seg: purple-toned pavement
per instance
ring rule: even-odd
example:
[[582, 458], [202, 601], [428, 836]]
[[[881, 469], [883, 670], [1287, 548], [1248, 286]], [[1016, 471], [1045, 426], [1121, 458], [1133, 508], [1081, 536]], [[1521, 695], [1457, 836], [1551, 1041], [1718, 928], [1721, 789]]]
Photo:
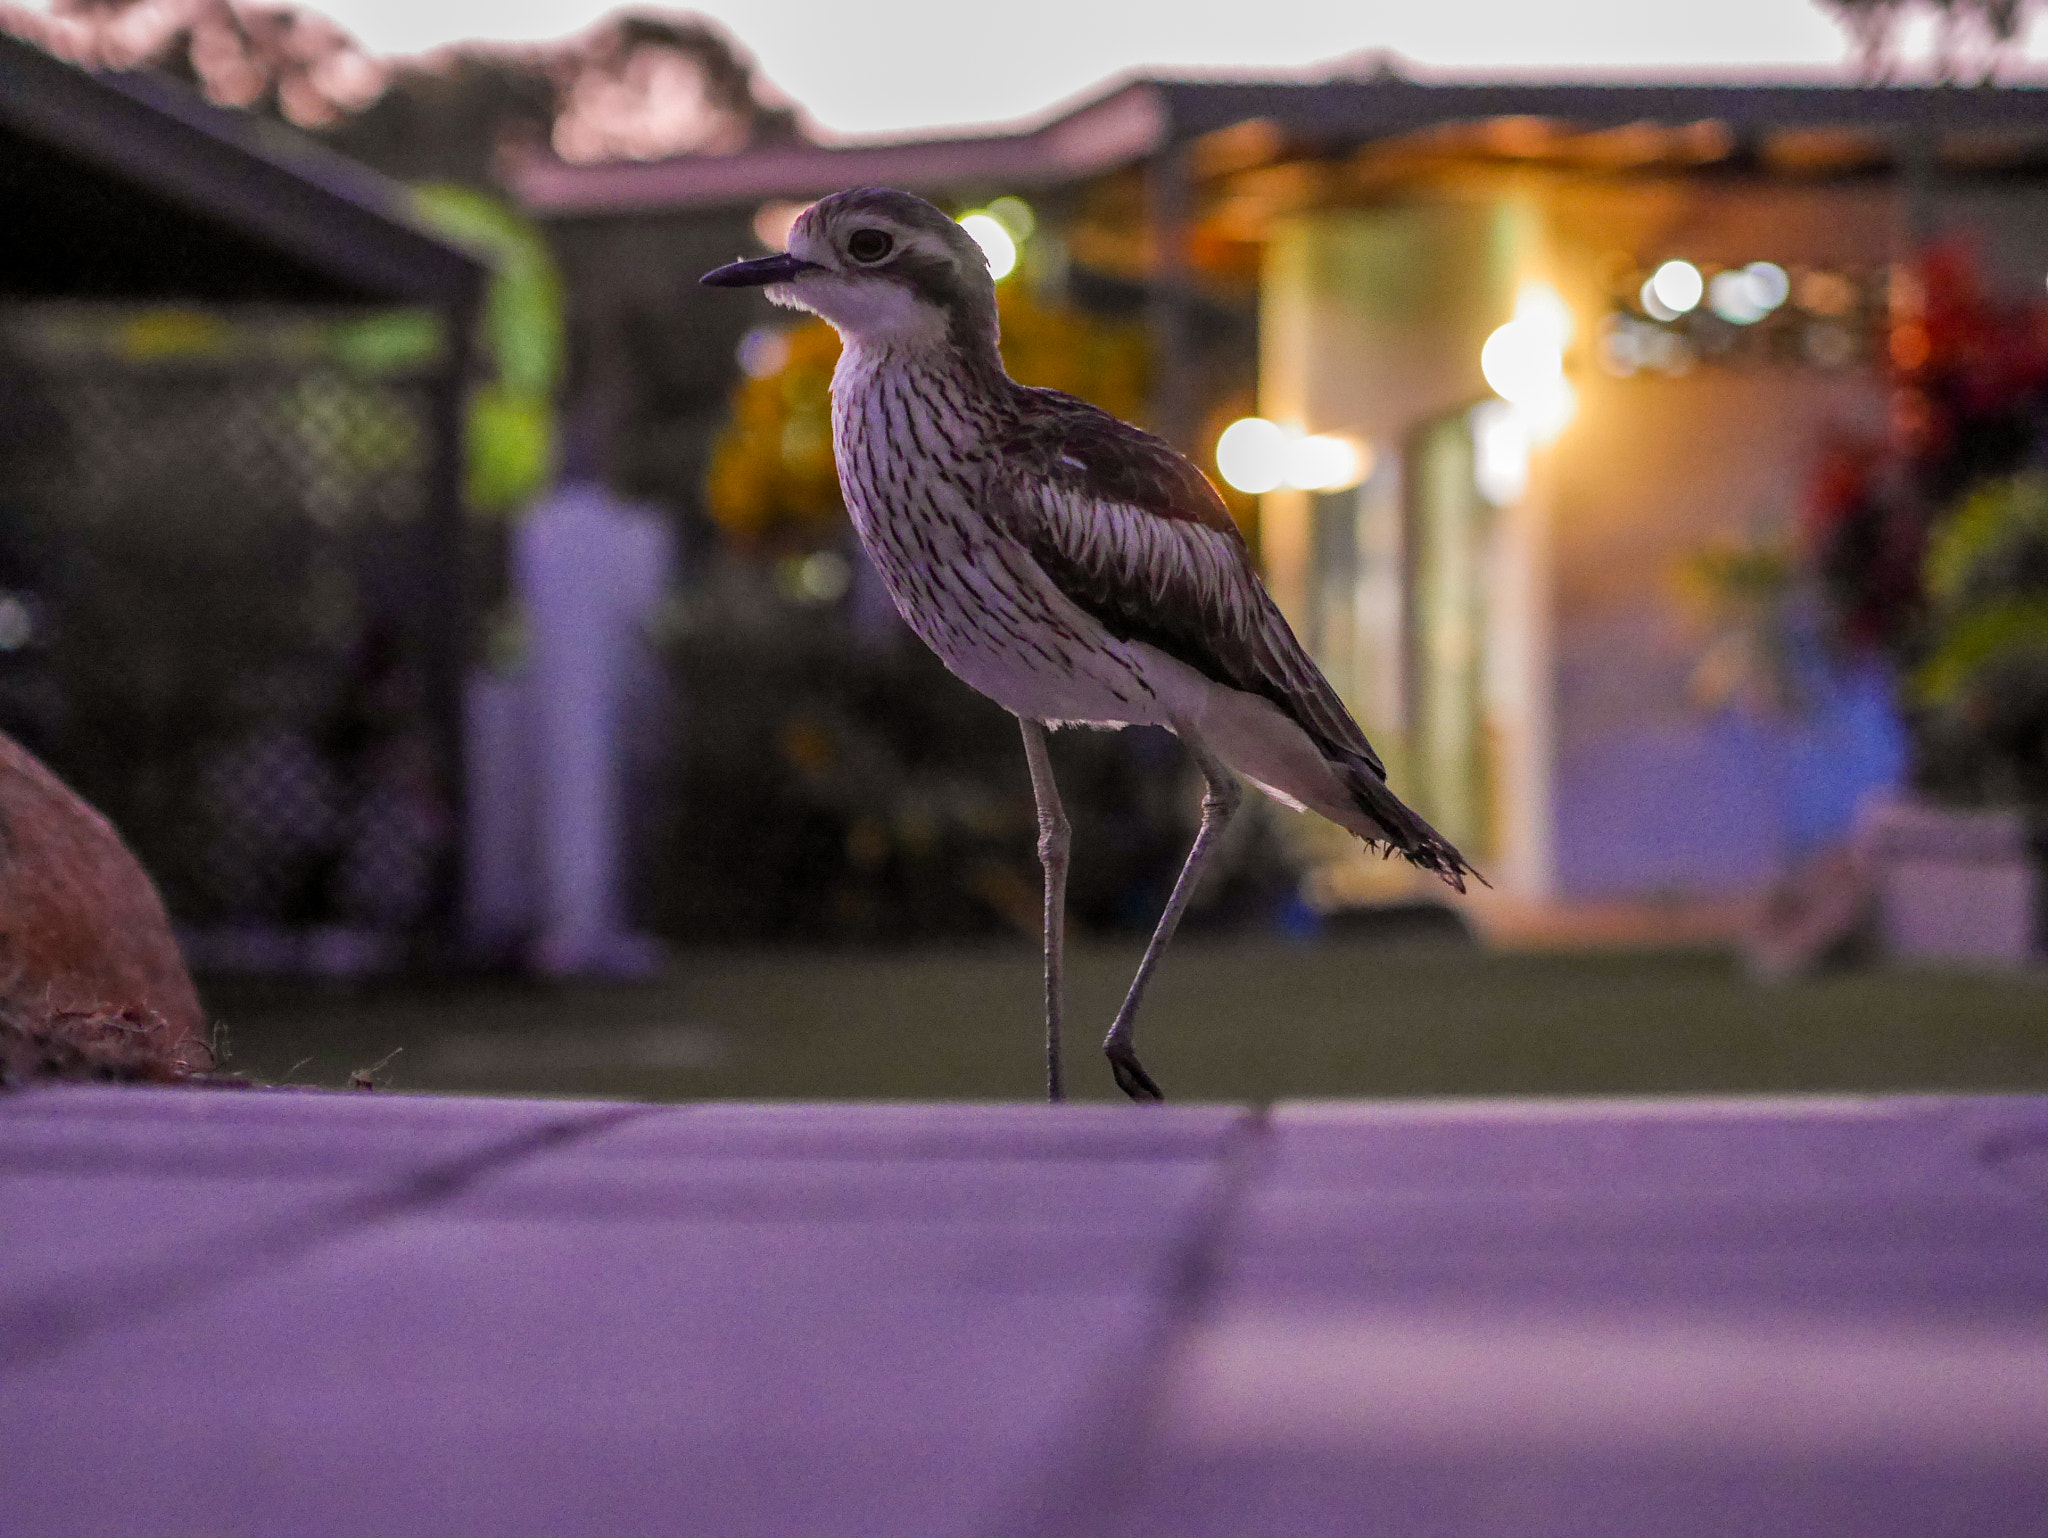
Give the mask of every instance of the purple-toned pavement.
[[1283, 1105], [1279, 1108], [648, 1105], [62, 1087], [0, 1099], [0, 1534], [89, 1535], [1088, 1535], [1350, 1534], [1567, 1538], [1850, 1534], [2048, 1536], [2048, 1098]]

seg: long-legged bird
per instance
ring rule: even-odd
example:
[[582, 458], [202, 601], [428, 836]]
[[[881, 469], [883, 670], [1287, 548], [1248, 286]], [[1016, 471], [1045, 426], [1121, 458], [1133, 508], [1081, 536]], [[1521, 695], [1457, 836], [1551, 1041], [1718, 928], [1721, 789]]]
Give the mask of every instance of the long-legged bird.
[[1118, 1085], [1135, 1100], [1164, 1098], [1134, 1052], [1134, 1022], [1145, 988], [1241, 795], [1233, 770], [1285, 804], [1318, 812], [1387, 854], [1397, 852], [1462, 891], [1471, 869], [1459, 852], [1391, 792], [1382, 761], [1288, 626], [1251, 564], [1246, 545], [1212, 484], [1168, 443], [1069, 395], [1015, 383], [999, 360], [996, 292], [983, 251], [962, 227], [926, 201], [891, 189], [857, 188], [822, 199], [798, 217], [784, 253], [722, 266], [701, 280], [716, 287], [764, 286], [772, 302], [816, 313], [836, 328], [844, 345], [831, 385], [834, 446], [843, 497], [860, 538], [904, 619], [955, 674], [1018, 717], [1036, 799], [1043, 870], [1048, 1094], [1062, 1098], [1060, 1044], [1065, 880], [1071, 839], [1047, 754], [1048, 727], [1164, 725], [1178, 735], [1206, 780], [1199, 830], [1103, 1047]]

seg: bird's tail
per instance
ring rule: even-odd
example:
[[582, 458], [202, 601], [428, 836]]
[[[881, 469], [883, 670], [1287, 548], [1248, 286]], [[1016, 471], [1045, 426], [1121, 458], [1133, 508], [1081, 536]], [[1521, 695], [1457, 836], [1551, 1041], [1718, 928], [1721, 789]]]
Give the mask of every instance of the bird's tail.
[[1467, 875], [1483, 885], [1491, 886], [1450, 842], [1401, 801], [1369, 764], [1348, 764], [1345, 778], [1366, 826], [1351, 825], [1353, 831], [1381, 846], [1387, 854], [1398, 853], [1416, 867], [1435, 873], [1460, 894], [1465, 893]]

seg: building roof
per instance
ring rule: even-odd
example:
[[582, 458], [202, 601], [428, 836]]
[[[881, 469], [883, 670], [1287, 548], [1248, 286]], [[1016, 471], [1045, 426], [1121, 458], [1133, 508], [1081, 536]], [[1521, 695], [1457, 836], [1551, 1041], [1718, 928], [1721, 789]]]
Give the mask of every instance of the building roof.
[[1856, 143], [1836, 143], [1834, 160], [1863, 167], [1876, 157], [1895, 161], [1923, 142], [1937, 155], [1956, 152], [1975, 162], [2048, 160], [2048, 88], [1867, 87], [1800, 83], [1424, 83], [1382, 70], [1367, 76], [1306, 81], [1136, 78], [1112, 86], [1038, 125], [1011, 131], [899, 141], [795, 146], [632, 164], [573, 165], [539, 156], [514, 171], [513, 186], [527, 206], [544, 215], [573, 216], [718, 206], [770, 198], [810, 198], [850, 185], [882, 183], [919, 191], [981, 187], [1022, 190], [1076, 181], [1243, 124], [1263, 124], [1277, 140], [1331, 152], [1487, 121], [1522, 120], [1574, 133], [1719, 125], [1731, 143], [1752, 145], [1776, 135], [1849, 135]]
[[0, 185], [13, 227], [38, 233], [0, 248], [0, 294], [315, 300], [445, 304], [464, 303], [476, 293], [487, 269], [478, 257], [411, 223], [407, 190], [275, 123], [209, 106], [175, 82], [148, 74], [88, 73], [14, 37], [0, 34]]

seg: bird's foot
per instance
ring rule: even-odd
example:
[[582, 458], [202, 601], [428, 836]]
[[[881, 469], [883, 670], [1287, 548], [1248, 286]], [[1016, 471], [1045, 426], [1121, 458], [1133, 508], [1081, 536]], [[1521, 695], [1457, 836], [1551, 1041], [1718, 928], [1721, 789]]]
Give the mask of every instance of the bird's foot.
[[1118, 1045], [1105, 1046], [1105, 1053], [1109, 1060], [1117, 1085], [1132, 1101], [1161, 1103], [1166, 1099], [1163, 1092], [1128, 1046]]

